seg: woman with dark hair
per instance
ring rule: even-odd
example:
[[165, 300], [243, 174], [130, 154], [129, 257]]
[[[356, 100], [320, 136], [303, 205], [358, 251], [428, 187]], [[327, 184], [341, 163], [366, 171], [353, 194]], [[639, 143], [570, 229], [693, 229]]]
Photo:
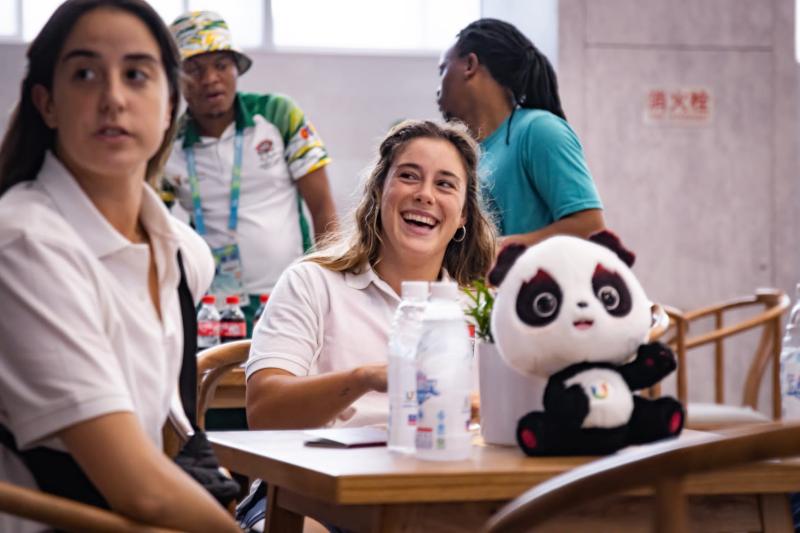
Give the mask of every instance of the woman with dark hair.
[[[157, 14], [144, 0], [67, 0], [55, 12], [28, 49], [28, 67], [17, 106], [0, 149], [0, 298], [6, 311], [0, 329], [0, 479], [111, 509], [144, 523], [190, 531], [237, 531], [235, 523], [208, 493], [165, 456], [161, 449], [161, 432], [176, 391], [184, 341], [181, 304], [191, 309], [210, 283], [214, 267], [207, 246], [187, 227], [170, 216], [146, 181], [157, 177], [171, 144], [179, 98], [177, 53], [170, 34]], [[0, 514], [0, 531], [41, 530], [41, 526]]]
[[604, 227], [601, 202], [586, 164], [580, 143], [567, 122], [560, 100], [555, 72], [547, 58], [515, 26], [503, 21], [488, 18], [475, 21], [459, 32], [455, 44], [443, 53], [439, 67], [440, 86], [437, 92], [438, 104], [446, 119], [456, 118], [466, 123], [481, 144], [483, 152], [480, 168], [482, 191], [497, 219], [503, 244], [514, 242], [530, 245], [554, 234], [569, 234], [586, 237]]
[[386, 422], [388, 415], [386, 388], [387, 343], [391, 319], [398, 304], [402, 280], [432, 281], [448, 276], [463, 286], [483, 277], [494, 259], [494, 229], [479, 205], [477, 170], [478, 147], [463, 125], [408, 120], [394, 127], [380, 145], [378, 159], [365, 183], [363, 195], [347, 230], [318, 252], [296, 263], [283, 273], [254, 332], [247, 372], [247, 413], [250, 428], [265, 429], [315, 427], [326, 425], [358, 426]]

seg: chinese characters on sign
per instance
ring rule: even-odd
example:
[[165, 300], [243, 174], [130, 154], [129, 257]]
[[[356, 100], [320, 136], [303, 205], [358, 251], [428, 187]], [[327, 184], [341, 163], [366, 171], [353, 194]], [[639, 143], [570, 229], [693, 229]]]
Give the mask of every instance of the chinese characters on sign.
[[687, 125], [691, 124], [708, 125], [712, 119], [712, 94], [708, 89], [702, 88], [689, 89], [685, 88], [675, 89], [652, 89], [648, 91], [645, 104], [644, 122], [648, 124], [661, 125]]

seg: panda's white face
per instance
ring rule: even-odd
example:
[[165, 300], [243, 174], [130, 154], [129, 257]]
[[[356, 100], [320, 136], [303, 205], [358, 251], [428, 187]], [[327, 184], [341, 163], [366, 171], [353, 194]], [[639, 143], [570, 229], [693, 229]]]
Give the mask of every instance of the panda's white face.
[[640, 344], [645, 341], [651, 324], [651, 306], [641, 286], [627, 265], [609, 249], [595, 243], [574, 237], [558, 236], [549, 239], [526, 250], [516, 261], [499, 287], [492, 315], [492, 331], [500, 352], [507, 363], [521, 373], [548, 376], [574, 363], [595, 362], [623, 363], [632, 357]]

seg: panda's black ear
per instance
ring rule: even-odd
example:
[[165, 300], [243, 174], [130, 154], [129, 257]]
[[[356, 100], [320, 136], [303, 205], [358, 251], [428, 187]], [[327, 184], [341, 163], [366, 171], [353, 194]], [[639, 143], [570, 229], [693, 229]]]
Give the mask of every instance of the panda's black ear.
[[524, 244], [513, 243], [508, 245], [503, 248], [498, 256], [495, 264], [488, 275], [488, 280], [491, 285], [498, 287], [502, 282], [519, 256], [523, 254], [527, 248]]
[[589, 240], [603, 246], [607, 247], [617, 255], [628, 267], [632, 267], [636, 258], [635, 254], [624, 246], [616, 234], [608, 230], [603, 230], [590, 236]]

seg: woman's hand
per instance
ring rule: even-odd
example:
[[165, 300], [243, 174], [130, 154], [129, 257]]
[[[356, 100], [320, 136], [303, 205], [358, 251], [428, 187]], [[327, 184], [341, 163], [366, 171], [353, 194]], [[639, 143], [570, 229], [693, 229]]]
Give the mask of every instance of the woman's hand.
[[356, 372], [360, 379], [369, 390], [380, 392], [387, 392], [387, 364], [380, 364], [378, 365], [366, 365], [358, 368]]
[[342, 413], [364, 394], [372, 391], [385, 392], [387, 388], [387, 364], [377, 364], [357, 367], [350, 370], [307, 376], [295, 376], [284, 370], [275, 368], [262, 369], [251, 375], [247, 381], [246, 396], [248, 424], [251, 429], [299, 429], [324, 426]]

